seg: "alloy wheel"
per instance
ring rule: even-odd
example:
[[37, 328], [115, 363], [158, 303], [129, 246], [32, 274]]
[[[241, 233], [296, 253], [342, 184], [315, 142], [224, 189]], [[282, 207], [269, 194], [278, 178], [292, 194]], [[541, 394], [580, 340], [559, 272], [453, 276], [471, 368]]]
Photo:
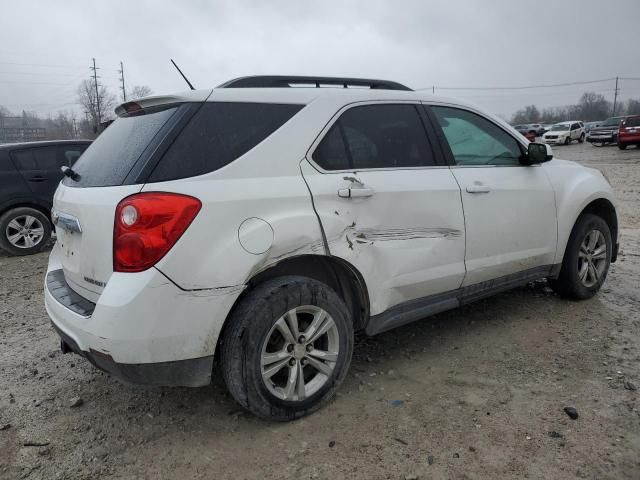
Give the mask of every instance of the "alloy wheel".
[[42, 223], [36, 217], [29, 215], [19, 215], [11, 220], [8, 224], [5, 230], [5, 234], [7, 239], [14, 247], [24, 249], [35, 247], [42, 241], [45, 232]]
[[277, 320], [267, 335], [262, 348], [261, 361], [261, 372], [264, 383], [271, 394], [285, 401], [302, 401], [316, 393], [331, 377], [339, 356], [339, 333], [335, 321], [325, 310], [316, 306], [301, 306], [290, 310]]
[[599, 230], [595, 229], [587, 233], [580, 247], [578, 255], [578, 277], [585, 287], [590, 288], [598, 283], [606, 271], [608, 261], [607, 252], [607, 246], [605, 237]]

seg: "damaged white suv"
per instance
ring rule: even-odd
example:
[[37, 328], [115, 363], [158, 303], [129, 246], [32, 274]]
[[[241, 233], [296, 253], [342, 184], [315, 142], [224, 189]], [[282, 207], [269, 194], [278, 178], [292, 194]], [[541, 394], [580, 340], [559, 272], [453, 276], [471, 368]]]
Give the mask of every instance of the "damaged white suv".
[[462, 103], [416, 92], [394, 82], [360, 79], [293, 77], [244, 77], [210, 90], [140, 100], [117, 107], [118, 118], [87, 150], [56, 190], [53, 215], [58, 240], [51, 254], [45, 284], [45, 306], [66, 351], [73, 351], [121, 379], [144, 384], [198, 386], [210, 383], [216, 353], [226, 383], [235, 400], [258, 416], [278, 420], [298, 418], [315, 410], [331, 398], [346, 375], [352, 355], [354, 330], [372, 335], [537, 279], [548, 278], [559, 294], [581, 300], [597, 293], [618, 250], [618, 224], [611, 187], [599, 171], [552, 158], [550, 147], [529, 142], [505, 122]]

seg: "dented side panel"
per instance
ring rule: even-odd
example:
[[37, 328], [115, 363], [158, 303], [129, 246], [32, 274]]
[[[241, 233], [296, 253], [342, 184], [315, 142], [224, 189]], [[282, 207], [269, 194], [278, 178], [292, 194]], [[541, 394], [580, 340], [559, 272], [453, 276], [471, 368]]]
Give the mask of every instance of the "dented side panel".
[[[464, 221], [459, 188], [448, 168], [426, 168], [352, 172], [348, 174], [319, 172], [306, 160], [301, 165], [304, 177], [313, 195], [314, 205], [325, 233], [330, 254], [342, 258], [360, 271], [366, 281], [371, 303], [371, 314], [375, 315], [401, 302], [459, 288], [465, 273], [464, 260], [465, 246]], [[345, 198], [338, 195], [339, 190], [362, 187], [373, 190], [372, 196]]]

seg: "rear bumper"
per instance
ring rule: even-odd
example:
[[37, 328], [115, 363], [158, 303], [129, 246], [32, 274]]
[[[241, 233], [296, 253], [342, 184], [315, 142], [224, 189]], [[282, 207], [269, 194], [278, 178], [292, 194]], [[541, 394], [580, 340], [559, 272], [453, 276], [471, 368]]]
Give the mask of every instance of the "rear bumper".
[[198, 386], [210, 383], [211, 367], [219, 334], [227, 315], [242, 289], [182, 291], [154, 268], [135, 274], [113, 274], [90, 313], [74, 310], [65, 291], [64, 276], [56, 273], [61, 268], [57, 258], [59, 252], [56, 244], [51, 254], [47, 277], [52, 273], [59, 280], [53, 288], [45, 283], [45, 307], [55, 329], [68, 347], [98, 367], [124, 380], [141, 384]]
[[61, 330], [52, 322], [53, 327], [61, 338], [61, 347], [65, 353], [71, 351], [85, 358], [96, 367], [124, 381], [132, 383], [153, 386], [180, 386], [197, 387], [209, 384], [213, 366], [213, 355], [201, 358], [169, 362], [163, 362], [144, 364], [124, 364], [115, 362], [110, 355], [91, 350], [83, 352], [73, 339]]
[[640, 143], [640, 135], [620, 135], [618, 138], [618, 142], [621, 143], [626, 143], [631, 144], [636, 143]]

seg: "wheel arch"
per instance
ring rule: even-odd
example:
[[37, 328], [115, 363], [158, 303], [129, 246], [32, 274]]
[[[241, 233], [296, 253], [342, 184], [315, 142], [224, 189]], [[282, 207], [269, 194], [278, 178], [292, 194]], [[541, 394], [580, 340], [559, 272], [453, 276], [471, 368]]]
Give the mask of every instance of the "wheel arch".
[[[352, 315], [355, 331], [364, 329], [369, 318], [370, 306], [368, 291], [362, 275], [355, 267], [344, 260], [334, 256], [306, 254], [287, 258], [253, 275], [247, 282], [247, 286], [235, 301], [226, 318], [218, 338], [218, 344], [223, 340], [225, 330], [234, 311], [247, 295], [251, 291], [259, 285], [271, 279], [282, 276], [295, 275], [311, 278], [326, 284], [336, 292], [344, 301]], [[219, 345], [216, 349], [216, 355], [220, 350]]]
[[618, 236], [618, 220], [616, 210], [612, 202], [605, 198], [598, 198], [587, 204], [576, 218], [576, 220], [585, 214], [593, 214], [602, 218], [608, 225], [611, 233], [611, 237], [614, 244], [613, 247], [613, 251], [611, 261], [615, 263], [617, 255], [617, 250], [615, 246]]
[[42, 213], [48, 219], [51, 226], [53, 229], [53, 225], [51, 221], [51, 207], [41, 202], [30, 200], [23, 200], [17, 199], [16, 201], [9, 203], [5, 203], [0, 206], [0, 217], [6, 213], [11, 210], [18, 208], [32, 208]]

